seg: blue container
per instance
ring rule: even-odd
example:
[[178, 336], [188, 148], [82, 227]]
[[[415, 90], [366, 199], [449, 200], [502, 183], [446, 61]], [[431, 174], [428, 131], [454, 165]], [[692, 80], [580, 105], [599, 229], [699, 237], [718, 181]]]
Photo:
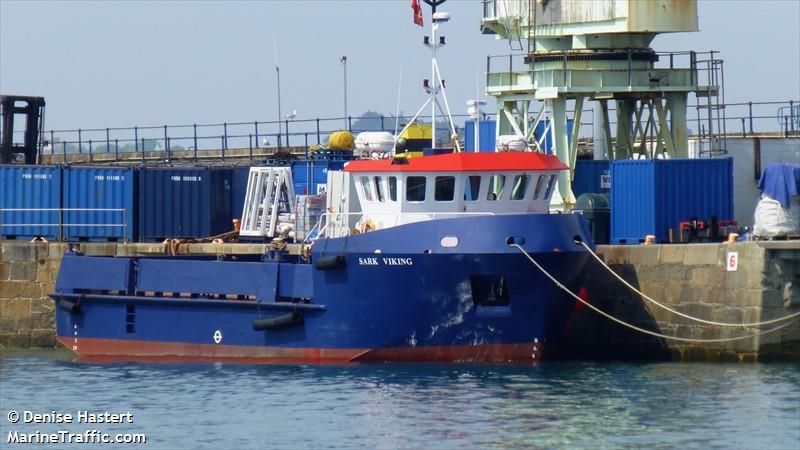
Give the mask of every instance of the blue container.
[[333, 150], [321, 149], [311, 153], [308, 157], [309, 159], [318, 160], [350, 160], [354, 159], [352, 151]]
[[291, 166], [292, 176], [296, 195], [315, 195], [323, 192], [327, 181], [327, 174], [328, 170], [341, 170], [347, 161], [339, 160], [303, 160], [301, 161], [292, 161]]
[[732, 158], [712, 159], [634, 160], [615, 160], [611, 166], [611, 177], [613, 181], [611, 191], [611, 242], [615, 244], [637, 244], [644, 241], [646, 235], [654, 235], [657, 242], [669, 242], [669, 228], [677, 229], [680, 222], [695, 218], [706, 221], [715, 216], [720, 220], [733, 220], [733, 181]]
[[[480, 134], [479, 139], [480, 151], [494, 152], [496, 148], [496, 121], [492, 120], [485, 120], [480, 122]], [[537, 125], [534, 134], [536, 139], [545, 153], [549, 154], [553, 154], [553, 142], [550, 130], [545, 131], [550, 122], [549, 120], [542, 120]], [[465, 121], [465, 151], [474, 151], [474, 122], [470, 121]], [[567, 120], [568, 140], [571, 142], [574, 126], [574, 122], [571, 118]]]
[[243, 213], [243, 209], [246, 193], [250, 167], [234, 167], [232, 175], [232, 218], [239, 219], [241, 220]]
[[131, 168], [94, 166], [96, 167], [67, 167], [63, 172], [64, 237], [70, 241], [136, 241], [136, 217], [137, 169]]
[[142, 168], [139, 175], [139, 240], [147, 242], [160, 241], [167, 238], [204, 238], [218, 235], [232, 230], [231, 204], [232, 190], [232, 170], [228, 168], [186, 167], [168, 167], [164, 168]]
[[450, 154], [454, 152], [454, 148], [438, 148], [434, 149], [428, 148], [424, 148], [423, 151], [423, 156], [434, 156], [439, 155]]
[[40, 236], [52, 241], [59, 238], [61, 232], [59, 210], [61, 206], [61, 168], [57, 166], [45, 166], [5, 165], [0, 167], [0, 239], [24, 239], [28, 240]]
[[[492, 120], [483, 120], [479, 122], [479, 151], [484, 152], [494, 152], [496, 148], [496, 121]], [[469, 152], [475, 152], [474, 127], [474, 121], [468, 120], [465, 123], [465, 131], [464, 135], [465, 143], [465, 150]]]
[[[548, 154], [553, 154], [553, 140], [551, 130], [547, 128], [550, 124], [550, 120], [541, 120], [537, 125], [534, 134], [535, 138], [540, 144], [543, 151]], [[574, 119], [567, 119], [568, 142], [571, 143], [574, 126]]]
[[608, 160], [577, 160], [572, 181], [572, 189], [573, 193], [576, 198], [585, 193], [610, 193], [611, 187], [611, 162]]

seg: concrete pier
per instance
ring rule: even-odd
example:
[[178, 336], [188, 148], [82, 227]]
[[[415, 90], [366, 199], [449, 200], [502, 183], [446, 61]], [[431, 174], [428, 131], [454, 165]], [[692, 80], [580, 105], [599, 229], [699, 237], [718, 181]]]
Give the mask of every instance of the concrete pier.
[[[651, 297], [681, 312], [708, 320], [735, 323], [764, 321], [800, 311], [800, 241], [717, 244], [600, 246], [597, 253], [629, 282]], [[575, 359], [640, 359], [706, 361], [800, 360], [800, 319], [775, 333], [732, 342], [713, 343], [669, 341], [644, 335], [616, 324], [590, 310], [581, 310], [573, 315], [565, 341], [561, 347], [563, 356]], [[54, 347], [55, 343], [54, 304], [47, 296], [53, 290], [61, 259], [69, 244], [5, 241], [0, 258], [0, 348]], [[674, 315], [645, 301], [624, 286], [595, 261], [588, 268], [587, 289], [591, 303], [616, 317], [646, 329], [668, 335], [694, 339], [712, 339], [733, 337], [759, 332], [757, 328], [725, 328], [697, 323]], [[169, 253], [172, 249], [164, 244], [75, 243], [85, 254], [126, 256]], [[267, 250], [264, 244], [184, 244], [176, 250], [182, 254], [263, 254]], [[737, 257], [736, 270], [727, 270], [732, 253]], [[760, 327], [765, 330], [781, 324]], [[519, 270], [537, 270], [533, 266]]]
[[[609, 266], [631, 284], [653, 299], [687, 315], [721, 323], [752, 323], [770, 320], [800, 311], [800, 241], [773, 241], [729, 244], [646, 245], [632, 246], [599, 246], [598, 252]], [[682, 342], [651, 337], [612, 322], [589, 309], [580, 311], [573, 316], [563, 352], [568, 358], [592, 359], [664, 359], [694, 361], [800, 360], [800, 317], [781, 330], [761, 336], [727, 342]], [[759, 328], [725, 327], [704, 324], [680, 317], [643, 299], [617, 280], [597, 262], [590, 263], [587, 285], [589, 302], [612, 315], [642, 328], [667, 335], [698, 340], [724, 339], [753, 334], [782, 325], [787, 322], [766, 325]], [[730, 266], [735, 257], [735, 270]]]

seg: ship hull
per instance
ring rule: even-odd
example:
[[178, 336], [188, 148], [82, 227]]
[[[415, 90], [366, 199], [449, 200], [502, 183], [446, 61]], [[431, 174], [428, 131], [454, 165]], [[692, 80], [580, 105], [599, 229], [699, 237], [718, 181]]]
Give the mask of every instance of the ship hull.
[[[82, 282], [74, 269], [87, 261], [84, 256], [65, 257], [64, 279], [72, 273], [72, 281], [59, 279], [54, 299], [70, 301], [57, 309], [58, 341], [85, 358], [180, 360], [236, 360], [244, 362], [313, 363], [383, 362], [388, 361], [525, 363], [539, 361], [543, 347], [561, 338], [575, 302], [546, 278], [508, 241], [518, 242], [552, 274], [575, 293], [581, 286], [583, 268], [589, 255], [573, 242], [575, 236], [586, 239], [586, 228], [577, 215], [528, 215], [462, 218], [411, 224], [351, 237], [316, 241], [311, 261], [338, 260], [336, 264], [316, 268], [307, 264], [257, 263], [276, 273], [273, 285], [266, 281], [258, 287], [259, 299], [201, 298], [178, 295], [186, 289], [181, 280], [199, 275], [210, 285], [224, 285], [246, 263], [217, 261], [178, 265], [170, 274], [160, 265], [161, 278], [174, 279], [175, 288], [161, 287], [159, 292], [145, 292], [149, 263], [138, 259], [120, 278], [130, 277], [124, 290], [77, 289]], [[83, 269], [88, 270], [102, 263], [97, 257]], [[158, 282], [170, 287], [170, 280]]]

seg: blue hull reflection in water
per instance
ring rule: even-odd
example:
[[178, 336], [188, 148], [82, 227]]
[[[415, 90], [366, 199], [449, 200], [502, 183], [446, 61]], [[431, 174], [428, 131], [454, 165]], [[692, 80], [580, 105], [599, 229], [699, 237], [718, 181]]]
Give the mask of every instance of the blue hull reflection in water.
[[[148, 448], [557, 448], [568, 447], [597, 448], [798, 448], [800, 441], [800, 364], [745, 365], [660, 363], [656, 364], [545, 364], [537, 367], [515, 366], [409, 365], [294, 366], [215, 364], [81, 364], [60, 352], [26, 353], [0, 353], [0, 429], [3, 448], [9, 448], [6, 442], [9, 431], [48, 432], [64, 429], [79, 432], [89, 428], [111, 433], [147, 433]], [[76, 413], [80, 410], [134, 413], [133, 425], [11, 425], [6, 418], [9, 410]]]

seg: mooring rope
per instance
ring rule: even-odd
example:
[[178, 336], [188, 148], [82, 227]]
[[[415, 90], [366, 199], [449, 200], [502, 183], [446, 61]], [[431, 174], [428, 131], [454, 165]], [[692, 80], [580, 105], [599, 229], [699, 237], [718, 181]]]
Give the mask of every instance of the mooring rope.
[[792, 324], [792, 321], [774, 328], [747, 335], [729, 338], [703, 339], [684, 338], [662, 334], [641, 328], [623, 321], [601, 310], [578, 296], [572, 292], [549, 273], [537, 262], [518, 244], [510, 244], [510, 246], [515, 247], [524, 255], [549, 279], [559, 288], [575, 299], [604, 317], [626, 327], [645, 334], [665, 339], [685, 342], [704, 343], [712, 343], [727, 342], [743, 340], [768, 334], [784, 328]]
[[723, 327], [756, 327], [790, 320], [800, 316], [800, 312], [793, 313], [778, 318], [765, 321], [738, 324], [712, 321], [696, 317], [691, 316], [671, 308], [653, 299], [642, 292], [629, 283], [606, 264], [585, 242], [581, 241], [580, 244], [607, 270], [626, 286], [646, 300], [672, 313], [690, 320], [701, 323]]

